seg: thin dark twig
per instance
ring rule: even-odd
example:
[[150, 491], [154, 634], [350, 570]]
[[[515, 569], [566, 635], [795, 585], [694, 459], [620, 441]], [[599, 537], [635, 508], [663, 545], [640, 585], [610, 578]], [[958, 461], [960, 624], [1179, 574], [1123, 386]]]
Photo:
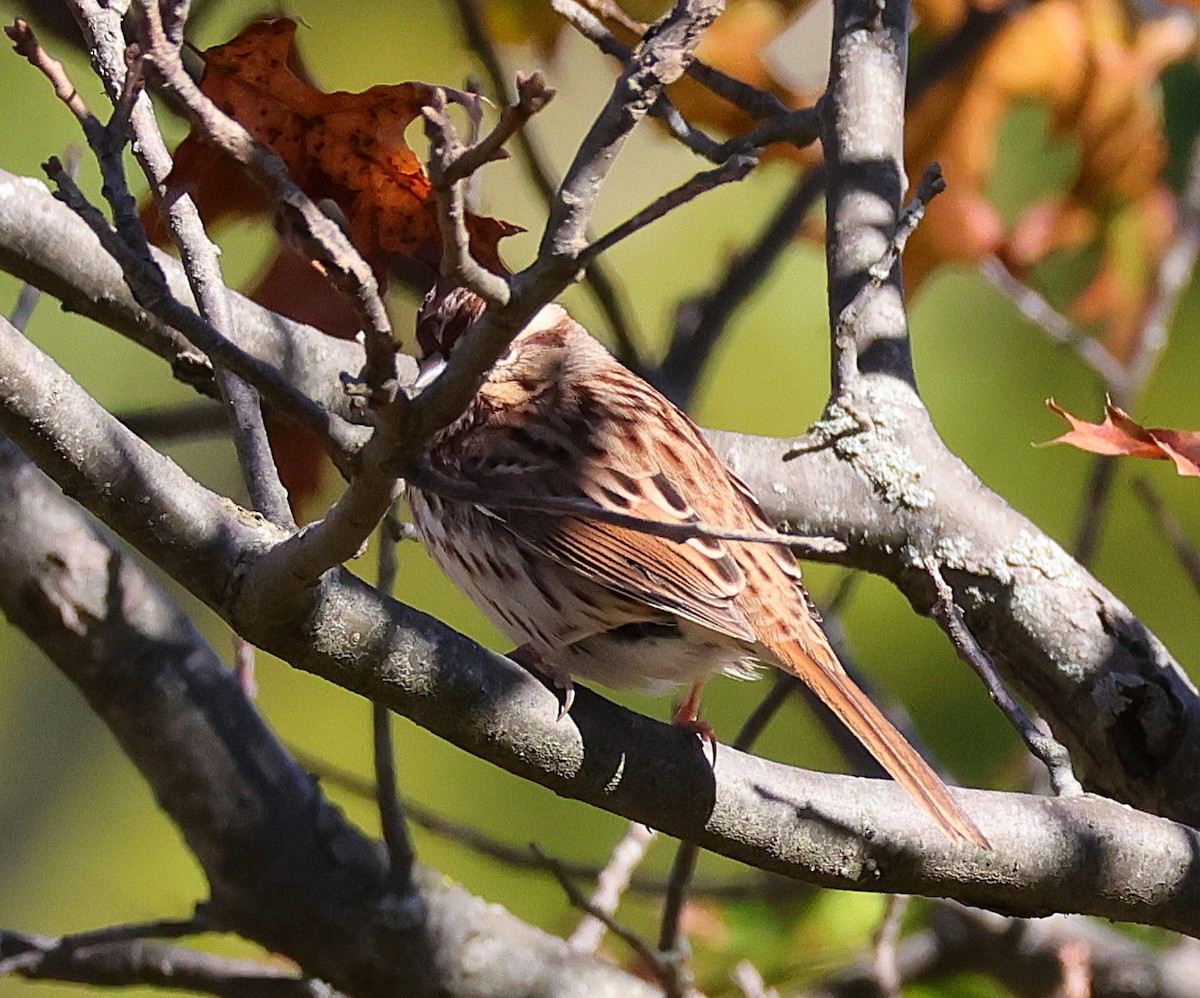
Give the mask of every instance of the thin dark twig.
[[555, 876], [573, 906], [603, 923], [607, 929], [627, 944], [644, 962], [663, 986], [667, 998], [684, 998], [690, 988], [690, 981], [686, 977], [682, 962], [656, 950], [636, 933], [618, 921], [613, 916], [594, 905], [583, 895], [563, 869], [556, 859], [545, 854], [536, 845], [531, 847], [544, 864]]
[[1200, 595], [1200, 552], [1186, 535], [1178, 521], [1171, 514], [1161, 498], [1148, 480], [1138, 476], [1133, 482], [1133, 489], [1150, 514], [1158, 530], [1172, 547], [1176, 557], [1196, 592]]
[[[631, 884], [634, 871], [644, 858], [658, 834], [654, 829], [638, 822], [631, 822], [625, 834], [614, 848], [608, 861], [596, 876], [596, 886], [589, 903], [595, 908], [614, 916], [622, 896]], [[598, 950], [607, 926], [603, 920], [589, 914], [582, 919], [567, 941], [573, 949], [582, 952], [594, 952]]]
[[[687, 74], [718, 96], [737, 106], [756, 121], [786, 115], [792, 110], [776, 96], [761, 90], [699, 60], [694, 60], [687, 69]], [[623, 61], [627, 60], [631, 50], [619, 42], [601, 23], [601, 27], [608, 37], [584, 35], [597, 44], [604, 43], [603, 51]], [[627, 18], [617, 18], [626, 29], [644, 34], [650, 26]], [[556, 7], [556, 11], [583, 32], [575, 19], [578, 14], [574, 11], [560, 10]], [[605, 15], [617, 13], [610, 8], [598, 11]], [[587, 29], [594, 32], [594, 25], [588, 24]]]
[[708, 191], [728, 183], [741, 181], [758, 165], [758, 158], [752, 155], [737, 154], [716, 168], [698, 173], [684, 183], [656, 199], [653, 203], [593, 242], [580, 255], [581, 260], [587, 261], [606, 251], [619, 242], [656, 221], [668, 213]]
[[374, 401], [382, 403], [394, 397], [396, 386], [395, 353], [397, 348], [374, 274], [334, 220], [328, 217], [290, 177], [284, 161], [272, 150], [258, 141], [239, 123], [222, 112], [198, 87], [187, 73], [180, 58], [180, 48], [167, 37], [156, 0], [141, 0], [146, 40], [145, 53], [167, 92], [182, 102], [192, 120], [202, 128], [210, 140], [250, 172], [251, 176], [271, 192], [286, 219], [340, 287], [349, 291], [366, 323], [365, 335], [366, 365], [365, 377]]
[[[426, 831], [511, 867], [546, 872], [545, 864], [532, 855], [526, 846], [516, 846], [496, 839], [481, 832], [472, 825], [451, 820], [411, 801], [405, 800], [405, 815], [410, 822]], [[365, 800], [376, 800], [376, 785], [374, 781], [293, 746], [288, 749], [299, 765], [325, 782], [342, 788]], [[776, 884], [789, 896], [801, 888], [796, 882], [779, 877], [745, 883], [730, 881], [699, 881], [691, 887], [694, 894], [721, 899], [742, 899], [773, 894]], [[593, 864], [575, 863], [559, 860], [560, 867], [572, 878], [597, 880], [603, 869]], [[665, 880], [634, 875], [630, 883], [630, 890], [652, 896], [661, 896], [666, 886]]]
[[902, 998], [902, 985], [903, 979], [899, 969], [897, 957], [897, 944], [900, 934], [901, 923], [908, 905], [908, 897], [891, 893], [887, 898], [887, 902], [884, 914], [874, 936], [874, 960], [876, 979], [882, 998]]
[[755, 129], [727, 140], [718, 147], [717, 153], [728, 156], [738, 152], [761, 148], [775, 143], [786, 142], [801, 150], [820, 139], [821, 111], [819, 105], [793, 110], [770, 118]]
[[1083, 789], [1073, 772], [1068, 751], [1044, 726], [1035, 723], [1004, 686], [991, 660], [978, 643], [966, 625], [961, 608], [955, 603], [953, 591], [945, 579], [935, 558], [931, 556], [925, 559], [925, 567], [936, 588], [938, 597], [930, 613], [949, 635], [961, 659], [969, 665], [983, 681], [991, 698], [1014, 726], [1031, 753], [1046, 766], [1055, 793], [1062, 797], [1083, 794]]
[[923, 215], [927, 204], [946, 187], [938, 164], [930, 164], [925, 170], [914, 201], [900, 215], [888, 244], [880, 258], [867, 268], [867, 277], [850, 300], [838, 313], [834, 325], [834, 361], [833, 372], [834, 398], [840, 400], [857, 381], [859, 373], [858, 344], [856, 335], [861, 311], [872, 301], [890, 277], [907, 240]]
[[46, 165], [47, 176], [59, 187], [55, 195], [80, 216], [98, 237], [103, 247], [118, 263], [135, 298], [142, 306], [179, 331], [218, 365], [226, 367], [251, 384], [281, 410], [313, 430], [329, 449], [331, 455], [341, 466], [358, 447], [347, 423], [297, 390], [275, 367], [248, 354], [227, 340], [199, 315], [172, 297], [157, 264], [147, 265], [111, 228], [98, 210], [85, 197], [56, 158], [52, 157]]
[[1123, 379], [1123, 368], [1101, 343], [1081, 330], [1052, 306], [1042, 295], [1016, 278], [998, 257], [990, 256], [979, 263], [980, 273], [994, 286], [1009, 298], [1024, 318], [1034, 324], [1055, 342], [1070, 348], [1101, 377], [1109, 388]]
[[17, 301], [9, 318], [10, 323], [21, 332], [25, 332], [29, 322], [43, 294], [39, 289], [28, 283], [23, 283], [18, 294]]
[[1097, 455], [1092, 460], [1079, 515], [1079, 521], [1072, 546], [1071, 552], [1076, 561], [1084, 567], [1091, 566], [1098, 550], [1108, 504], [1113, 492], [1118, 470], [1118, 460], [1110, 456]]
[[680, 956], [684, 947], [682, 935], [682, 916], [688, 893], [688, 889], [698, 860], [699, 846], [689, 842], [680, 842], [668, 879], [668, 886], [662, 915], [658, 946], [659, 952]]
[[[616, 344], [618, 358], [634, 370], [640, 370], [641, 362], [627, 313], [628, 309], [601, 258], [591, 260], [584, 273], [584, 285], [593, 295], [606, 318]], [[514, 99], [506, 74], [479, 10], [478, 0], [455, 0], [467, 40], [482, 63], [490, 79], [492, 89], [501, 105], [511, 105]], [[514, 136], [528, 174], [547, 208], [551, 205], [558, 185], [551, 175], [544, 156], [527, 128], [520, 128]]]
[[914, 198], [904, 210], [897, 222], [895, 231], [883, 256], [867, 272], [873, 280], [881, 283], [887, 280], [896, 262], [902, 254], [907, 242], [924, 216], [929, 202], [947, 188], [939, 163], [931, 163], [924, 170]]
[[[156, 278], [159, 294], [165, 294], [165, 279], [153, 261], [150, 247], [125, 175], [121, 152], [129, 139], [132, 110], [141, 85], [141, 57], [133, 54], [109, 124], [103, 127], [77, 94], [61, 65], [47, 54], [26, 22], [19, 19], [6, 31], [18, 51], [51, 80], [57, 93], [79, 121], [99, 163], [104, 181], [103, 192], [112, 209], [118, 237], [126, 244], [130, 255], [141, 262], [141, 271]], [[239, 462], [254, 508], [275, 523], [288, 529], [295, 526], [268, 444], [256, 393], [231, 373], [220, 367], [216, 371], [217, 388], [228, 409]], [[170, 216], [171, 230], [181, 250], [186, 271], [202, 315], [227, 340], [231, 339], [232, 316], [215, 251], [209, 242], [196, 215], [186, 219], [180, 212]], [[156, 188], [167, 176], [164, 167], [148, 177]]]
[[[382, 831], [389, 857], [389, 889], [398, 897], [416, 905], [421, 903], [412, 877], [415, 855], [400, 799], [395, 764], [395, 750], [392, 736], [391, 713], [386, 707], [374, 702], [371, 706], [372, 714], [373, 745], [376, 797], [380, 813]], [[377, 533], [379, 548], [377, 589], [390, 595], [394, 587], [398, 567], [395, 544], [389, 539], [387, 527], [382, 527]]]
[[[15, 306], [9, 318], [10, 323], [20, 332], [25, 333], [29, 323], [44, 294], [40, 289], [29, 283], [22, 283]], [[67, 173], [72, 179], [76, 178], [81, 157], [76, 147], [69, 147], [65, 154], [66, 161], [65, 168]]]
[[[594, 14], [573, 0], [550, 0], [552, 8], [571, 23], [579, 33], [596, 45], [601, 51], [628, 65], [634, 51], [617, 39]], [[664, 93], [659, 96], [648, 110], [649, 114], [661, 120], [673, 136], [697, 155], [715, 162], [720, 162], [726, 158], [721, 144], [703, 132], [690, 125]]]
[[[699, 847], [690, 842], [680, 842], [669, 876], [659, 938], [659, 950], [675, 954], [681, 946], [681, 920], [690, 884], [698, 858]], [[732, 745], [740, 751], [749, 751], [767, 725], [799, 683], [780, 671], [771, 689], [743, 724]]]
[[198, 402], [116, 414], [121, 423], [137, 435], [147, 440], [172, 441], [218, 434], [227, 430], [228, 424], [227, 417], [221, 406], [209, 401]]
[[824, 174], [820, 169], [810, 171], [800, 178], [747, 250], [736, 257], [717, 286], [702, 296], [683, 302], [677, 310], [674, 335], [659, 369], [649, 379], [674, 402], [684, 408], [690, 403], [706, 363], [740, 305], [759, 287], [785, 249], [793, 244], [798, 227], [818, 199], [824, 185]]
[[0, 929], [0, 949], [18, 949], [11, 960], [2, 961], [11, 971], [32, 979], [63, 981], [103, 987], [139, 986], [207, 993], [224, 998], [344, 998], [318, 979], [301, 977], [282, 967], [139, 939], [65, 948], [63, 940]]
[[175, 939], [211, 931], [212, 927], [199, 907], [193, 916], [184, 920], [172, 919], [114, 925], [64, 936], [59, 939], [46, 940], [35, 943], [35, 948], [0, 960], [0, 976], [29, 970], [51, 949], [76, 950], [84, 947], [148, 939]]
[[158, 271], [153, 261], [134, 199], [126, 182], [122, 152], [126, 137], [121, 120], [114, 117], [112, 130], [106, 128], [89, 109], [70, 80], [64, 67], [42, 47], [29, 23], [19, 18], [4, 32], [14, 43], [14, 49], [45, 75], [52, 85], [55, 93], [71, 111], [79, 123], [89, 146], [95, 155], [101, 172], [103, 194], [111, 207], [117, 232], [126, 243], [130, 253], [137, 256], [146, 269]]

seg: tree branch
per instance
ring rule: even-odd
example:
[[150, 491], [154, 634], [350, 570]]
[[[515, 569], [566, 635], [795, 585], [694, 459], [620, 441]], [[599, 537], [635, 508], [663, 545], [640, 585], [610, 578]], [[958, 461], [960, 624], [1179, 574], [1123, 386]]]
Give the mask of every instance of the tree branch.
[[[415, 876], [428, 917], [417, 932], [397, 925], [389, 899], [387, 859], [379, 843], [365, 839], [327, 802], [309, 775], [288, 757], [221, 662], [182, 613], [6, 440], [0, 444], [0, 533], [10, 560], [0, 580], [0, 606], [74, 682], [138, 768], [207, 873], [211, 897], [203, 908], [209, 924], [256, 940], [355, 997], [407, 995], [550, 996], [566, 977], [588, 994], [650, 996], [651, 989], [613, 967], [571, 951], [564, 942], [533, 928], [424, 869]], [[225, 503], [229, 530], [239, 517]], [[258, 521], [259, 535], [272, 528]]]

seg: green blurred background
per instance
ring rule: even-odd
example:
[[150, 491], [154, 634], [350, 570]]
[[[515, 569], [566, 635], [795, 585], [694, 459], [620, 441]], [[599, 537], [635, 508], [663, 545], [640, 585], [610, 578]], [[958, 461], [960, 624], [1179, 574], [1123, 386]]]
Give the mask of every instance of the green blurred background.
[[[0, 926], [52, 936], [123, 921], [187, 915], [205, 891], [200, 871], [132, 768], [73, 689], [21, 634], [0, 623]], [[1102, 399], [1098, 381], [1069, 353], [1051, 344], [976, 274], [945, 270], [925, 286], [911, 313], [918, 378], [928, 406], [948, 443], [986, 482], [1066, 546], [1072, 541], [1091, 459], [1067, 448], [1032, 449], [1063, 429], [1042, 403], [1051, 394], [1073, 412], [1098, 418]], [[715, 359], [694, 413], [704, 425], [777, 435], [799, 433], [818, 416], [828, 390], [823, 261], [819, 249], [799, 242], [785, 253], [766, 287], [737, 317]], [[873, 681], [905, 704], [937, 757], [966, 784], [1016, 787], [1025, 777], [1015, 739], [940, 634], [885, 583], [865, 577], [844, 616], [854, 651]], [[559, 857], [601, 864], [624, 828], [623, 821], [516, 780], [398, 718], [396, 725], [402, 791], [417, 802], [511, 843], [534, 842]], [[651, 354], [665, 344], [679, 299], [704, 290], [764, 222], [792, 181], [788, 166], [767, 166], [743, 184], [719, 190], [616, 248], [608, 260], [632, 306], [642, 347]], [[355, 90], [408, 78], [456, 86], [478, 70], [460, 40], [450, 4], [365, 2], [349, 5], [291, 1], [286, 10], [305, 21], [297, 39], [315, 76], [326, 89]], [[884, 902], [872, 896], [802, 892], [787, 902], [758, 901], [705, 909], [694, 925], [700, 986], [722, 994], [735, 956], [750, 958], [770, 979], [815, 980], [867, 946]], [[1123, 464], [1095, 571], [1188, 666], [1200, 632], [1194, 593], [1128, 488], [1133, 475], [1148, 476], [1193, 537], [1200, 537], [1195, 482], [1179, 480], [1167, 465]], [[115, 413], [190, 399], [162, 365], [116, 335], [42, 303], [29, 334]], [[349, 770], [370, 773], [369, 705], [353, 695], [259, 655], [260, 708], [286, 742]], [[0, 57], [0, 167], [38, 177], [42, 160], [80, 142], [77, 126], [40, 76], [7, 50]], [[536, 121], [536, 132], [560, 171], [607, 91], [612, 68], [583, 42], [567, 37], [552, 58], [519, 47], [504, 51], [513, 70], [545, 67], [560, 95]], [[502, 868], [461, 846], [416, 831], [420, 858], [490, 900], [557, 933], [576, 921], [552, 879]], [[1009, 212], [1070, 174], [1072, 152], [1048, 141], [1040, 112], [1018, 108], [1007, 121], [994, 195]], [[698, 168], [691, 157], [652, 128], [643, 128], [621, 156], [599, 208], [601, 228], [619, 220]], [[1136, 415], [1151, 425], [1200, 426], [1194, 379], [1196, 296], [1188, 292], [1157, 375]], [[416, 545], [403, 545], [397, 595], [500, 650], [506, 644], [434, 570]], [[520, 267], [534, 251], [543, 218], [515, 160], [485, 171], [481, 208], [530, 230], [504, 243], [507, 260]], [[757, 750], [773, 759], [835, 769], [840, 762], [795, 703], [776, 720]], [[275, 238], [266, 226], [239, 225], [221, 232], [229, 282], [244, 286], [268, 258]], [[226, 441], [170, 445], [171, 455], [211, 488], [242, 497]], [[710, 689], [705, 708], [718, 731], [730, 737], [765, 688], [719, 680]], [[256, 8], [228, 3], [209, 13], [193, 39], [201, 48], [229, 39]], [[222, 654], [231, 648], [231, 634], [210, 614], [164, 579]], [[78, 988], [0, 978], [0, 996], [78, 994]], [[634, 897], [622, 917], [653, 937], [657, 904]], [[366, 831], [378, 832], [372, 807], [331, 787], [331, 794]], [[806, 574], [819, 602], [837, 588], [841, 571], [814, 565]], [[73, 79], [96, 110], [105, 103], [79, 57], [68, 57]], [[574, 288], [564, 300], [594, 330], [604, 329], [587, 296]], [[752, 880], [752, 872], [708, 856], [702, 876]], [[413, 302], [401, 292], [392, 299], [397, 328], [410, 332]], [[668, 701], [621, 697], [637, 709], [665, 718]], [[0, 275], [0, 309], [10, 313], [19, 285]], [[1000, 994], [991, 984], [960, 982], [945, 994]], [[673, 850], [660, 840], [648, 868], [665, 872]], [[96, 170], [85, 164], [81, 185], [96, 194]], [[205, 943], [244, 953], [252, 948], [223, 939]], [[373, 553], [354, 567], [369, 579]]]

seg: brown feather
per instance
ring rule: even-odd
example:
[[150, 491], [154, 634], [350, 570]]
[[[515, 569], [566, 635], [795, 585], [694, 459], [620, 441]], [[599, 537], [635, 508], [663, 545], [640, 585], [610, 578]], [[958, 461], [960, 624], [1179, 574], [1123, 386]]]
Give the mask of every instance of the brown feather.
[[[986, 839], [955, 803], [941, 780], [847, 675], [817, 625], [795, 560], [787, 547], [699, 538], [680, 543], [593, 519], [454, 502], [413, 494], [414, 517], [434, 556], [510, 637], [533, 645], [551, 670], [598, 678], [609, 685], [655, 687], [664, 682], [700, 682], [716, 671], [745, 674], [744, 659], [758, 657], [799, 677], [818, 695], [950, 838], [987, 847]], [[692, 421], [643, 380], [626, 370], [559, 307], [548, 305], [512, 343], [465, 414], [433, 440], [429, 458], [436, 470], [487, 489], [523, 496], [587, 499], [616, 512], [667, 523], [708, 522], [727, 528], [771, 529], [751, 492], [727, 468]], [[491, 544], [489, 568], [469, 551]]]
[[796, 640], [767, 646], [774, 664], [802, 680], [850, 730], [893, 778], [900, 784], [952, 841], [967, 841], [986, 849], [991, 847], [987, 839], [953, 799], [942, 781], [887, 718], [848, 676], [822, 636], [820, 643], [804, 644]]

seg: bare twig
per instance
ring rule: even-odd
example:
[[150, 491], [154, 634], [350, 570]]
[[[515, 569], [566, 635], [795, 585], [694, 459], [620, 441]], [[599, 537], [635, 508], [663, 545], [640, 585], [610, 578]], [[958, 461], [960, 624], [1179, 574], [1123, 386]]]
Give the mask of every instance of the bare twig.
[[1112, 456], [1098, 455], [1093, 457], [1080, 508], [1078, 523], [1071, 549], [1072, 556], [1083, 566], [1092, 566], [1098, 549], [1109, 501], [1112, 495], [1118, 471], [1118, 460]]
[[817, 201], [824, 186], [823, 172], [815, 169], [800, 178], [750, 247], [735, 258], [719, 283], [703, 296], [683, 302], [677, 309], [674, 334], [659, 369], [650, 375], [650, 380], [677, 405], [687, 408], [707, 362], [737, 309], [760, 285], [784, 250], [793, 244], [799, 224]]
[[[718, 96], [739, 107], [754, 119], [759, 120], [786, 115], [792, 110], [776, 97], [710, 66], [699, 60], [694, 60], [687, 69], [687, 74]], [[618, 41], [598, 20], [580, 23], [579, 11], [570, 9], [579, 5], [571, 3], [555, 10], [565, 18], [606, 53], [624, 61], [628, 59], [631, 50]], [[628, 29], [641, 33], [647, 32], [648, 26], [624, 17], [613, 17]], [[604, 16], [610, 16], [616, 13], [610, 5], [600, 9], [598, 4], [591, 2], [591, 6]], [[595, 30], [598, 23], [603, 34]]]
[[174, 939], [210, 931], [212, 927], [199, 909], [194, 916], [184, 920], [160, 920], [103, 927], [46, 941], [44, 945], [33, 937], [25, 937], [31, 940], [30, 948], [0, 960], [0, 977], [17, 972], [29, 972], [52, 950], [72, 951], [87, 947], [152, 939]]
[[205, 399], [199, 402], [120, 413], [116, 415], [124, 425], [143, 439], [169, 441], [214, 435], [224, 432], [228, 426], [226, 415], [221, 406]]
[[491, 132], [461, 152], [457, 159], [445, 166], [439, 182], [449, 185], [468, 177], [486, 163], [505, 156], [503, 145], [519, 130], [523, 128], [532, 116], [542, 110], [554, 97], [556, 91], [546, 86], [544, 77], [539, 71], [527, 76], [521, 72], [516, 75], [517, 100], [504, 107], [498, 122]]
[[[428, 832], [513, 868], [548, 872], [544, 863], [532, 854], [526, 846], [516, 846], [491, 837], [472, 825], [454, 821], [410, 800], [405, 800], [405, 813], [408, 820]], [[742, 883], [726, 880], [697, 881], [692, 887], [692, 893], [700, 896], [733, 900], [777, 895], [792, 896], [803, 887], [780, 877]], [[340, 787], [365, 800], [376, 800], [376, 785], [373, 781], [292, 745], [288, 751], [304, 769], [314, 774], [325, 784]], [[560, 868], [570, 877], [597, 881], [604, 875], [604, 869], [593, 864], [572, 863], [559, 859]], [[633, 875], [628, 889], [643, 894], [656, 897], [663, 894], [667, 883], [662, 879]]]
[[660, 953], [670, 955], [672, 959], [681, 963], [685, 956], [686, 944], [682, 934], [682, 920], [690, 884], [693, 877], [699, 854], [699, 846], [693, 843], [681, 841], [675, 855], [669, 876], [661, 921], [658, 948]]
[[[686, 899], [698, 857], [699, 847], [693, 843], [681, 842], [675, 856], [669, 877], [660, 929], [659, 950], [665, 953], [678, 953], [681, 946], [681, 922]], [[771, 689], [743, 724], [732, 745], [738, 751], [748, 751], [791, 693], [800, 684], [791, 677], [779, 672]]]
[[[627, 313], [628, 309], [601, 258], [591, 260], [584, 273], [584, 285], [591, 291], [606, 319], [616, 343], [616, 352], [619, 359], [633, 370], [640, 370], [641, 363]], [[467, 40], [486, 69], [500, 105], [511, 105], [514, 101], [506, 74], [479, 10], [478, 0], [455, 0]], [[527, 128], [520, 128], [514, 136], [528, 175], [547, 208], [551, 205], [557, 185], [551, 174], [545, 158]]]
[[[252, 508], [271, 522], [286, 530], [295, 530], [296, 523], [291, 511], [287, 493], [281, 481], [267, 435], [259, 395], [250, 385], [224, 368], [218, 367], [216, 371], [217, 385], [227, 409], [239, 465]], [[222, 283], [218, 293], [223, 299], [225, 290]]]
[[56, 94], [66, 105], [79, 122], [89, 146], [95, 155], [102, 175], [104, 196], [111, 206], [117, 232], [125, 241], [131, 253], [137, 256], [147, 268], [154, 268], [135, 202], [128, 188], [121, 154], [126, 138], [123, 120], [115, 116], [109, 129], [90, 111], [67, 75], [64, 66], [43, 49], [29, 24], [20, 18], [4, 31], [14, 43], [14, 49], [44, 74], [53, 86]]
[[[592, 12], [573, 0], [551, 0], [551, 5], [556, 12], [568, 20], [579, 33], [592, 42], [603, 52], [628, 65], [634, 51], [617, 39]], [[673, 136], [693, 152], [702, 157], [718, 163], [728, 157], [722, 153], [722, 144], [690, 125], [666, 95], [659, 95], [649, 109], [649, 113], [663, 122]]]
[[55, 157], [46, 164], [47, 174], [59, 189], [57, 196], [86, 222], [106, 250], [121, 266], [131, 291], [141, 305], [178, 330], [219, 365], [226, 367], [252, 385], [281, 410], [313, 430], [326, 445], [335, 461], [344, 467], [347, 454], [357, 450], [359, 444], [345, 421], [329, 412], [294, 388], [274, 366], [252, 357], [227, 340], [202, 318], [171, 296], [160, 269], [142, 259], [110, 227], [98, 210], [89, 203]]
[[1146, 478], [1138, 477], [1133, 480], [1133, 489], [1150, 514], [1158, 531], [1162, 534], [1174, 551], [1176, 557], [1196, 592], [1200, 595], [1200, 552], [1186, 535], [1178, 521], [1171, 514], [1155, 489]]
[[970, 666], [982, 680], [992, 700], [997, 704], [1021, 737], [1032, 754], [1046, 766], [1056, 794], [1060, 796], [1082, 795], [1083, 789], [1072, 770], [1070, 757], [1065, 747], [1055, 739], [1043, 722], [1035, 723], [1005, 687], [990, 659], [967, 628], [961, 609], [955, 602], [953, 591], [946, 581], [935, 558], [931, 556], [925, 559], [925, 567], [937, 590], [938, 598], [931, 611], [933, 617], [949, 635], [960, 658]]
[[648, 967], [663, 986], [666, 998], [685, 998], [690, 988], [690, 982], [684, 969], [683, 962], [656, 950], [636, 933], [618, 921], [610, 914], [593, 904], [582, 894], [555, 859], [543, 853], [537, 846], [533, 846], [533, 851], [556, 877], [573, 906], [604, 924], [606, 928], [628, 945]]
[[17, 301], [9, 318], [12, 325], [20, 331], [25, 332], [38, 303], [42, 296], [42, 292], [31, 284], [23, 283], [19, 292]]
[[259, 995], [274, 998], [343, 998], [342, 993], [313, 978], [302, 977], [282, 967], [192, 949], [160, 944], [143, 939], [67, 946], [68, 940], [0, 930], [0, 950], [13, 951], [14, 972], [32, 979], [62, 981], [110, 988], [140, 986], [211, 994], [223, 998]]
[[334, 220], [330, 219], [292, 180], [281, 157], [253, 138], [242, 125], [223, 113], [196, 85], [182, 65], [179, 46], [166, 37], [157, 2], [141, 0], [146, 36], [145, 55], [169, 93], [181, 101], [194, 122], [204, 129], [209, 139], [249, 171], [252, 177], [269, 189], [291, 225], [340, 286], [350, 291], [366, 323], [365, 344], [367, 361], [365, 376], [375, 402], [384, 402], [395, 395], [395, 342], [374, 274]]
[[767, 119], [763, 124], [750, 131], [727, 140], [718, 147], [717, 154], [731, 155], [765, 147], [778, 142], [787, 142], [800, 150], [816, 142], [820, 136], [821, 110], [819, 106], [815, 106], [788, 111]]
[[[634, 870], [641, 863], [657, 834], [654, 829], [634, 821], [613, 851], [609, 860], [598, 874], [596, 887], [589, 901], [594, 909], [614, 915], [622, 896], [631, 884]], [[567, 940], [571, 948], [584, 952], [596, 952], [603, 938], [607, 923], [591, 914], [587, 914]]]
[[[466, 220], [465, 189], [463, 178], [480, 165], [492, 154], [489, 150], [476, 154], [481, 147], [464, 148], [447, 113], [444, 95], [439, 91], [433, 102], [421, 110], [430, 142], [429, 176], [437, 196], [439, 220], [443, 243], [441, 270], [444, 275], [469, 288], [490, 304], [505, 305], [511, 297], [508, 280], [489, 271], [473, 258], [470, 247], [470, 235]], [[549, 99], [540, 85], [529, 88], [530, 106], [540, 108]], [[469, 168], [464, 172], [460, 167], [465, 163]]]
[[873, 952], [877, 984], [882, 998], [902, 998], [902, 978], [898, 967], [896, 945], [899, 938], [901, 923], [908, 906], [908, 896], [892, 894], [887, 897], [885, 912], [874, 935]]
[[1016, 278], [997, 257], [989, 256], [979, 264], [980, 273], [994, 286], [1008, 297], [1026, 319], [1034, 324], [1055, 342], [1068, 346], [1103, 379], [1109, 388], [1123, 379], [1123, 369], [1101, 343], [1078, 328], [1057, 310], [1039, 293]]
[[926, 166], [914, 198], [901, 214], [886, 252], [867, 272], [873, 280], [880, 283], [888, 279], [896, 261], [902, 254], [908, 240], [923, 217], [931, 200], [946, 189], [946, 183], [939, 164], [934, 163]]
[[744, 179], [758, 164], [756, 156], [737, 154], [714, 169], [698, 173], [683, 184], [656, 199], [653, 203], [593, 242], [580, 254], [581, 260], [587, 261], [610, 249], [615, 244], [647, 226], [676, 208], [719, 186]]
[[553, 202], [539, 253], [553, 259], [575, 260], [586, 245], [586, 229], [591, 220], [597, 196], [631, 130], [657, 102], [665, 87], [679, 78], [691, 62], [703, 33], [724, 8], [724, 0], [680, 0], [657, 25], [651, 37], [630, 57], [606, 105], [584, 137]]
[[[416, 927], [424, 918], [423, 906], [413, 878], [415, 851], [409, 834], [399, 793], [395, 765], [395, 752], [391, 727], [391, 712], [381, 704], [371, 703], [376, 797], [384, 840], [388, 850], [389, 862], [388, 885], [398, 911], [402, 911], [407, 924]], [[389, 596], [393, 590], [398, 566], [395, 545], [388, 536], [386, 526], [382, 525], [378, 532], [379, 553], [377, 588]]]
[[834, 396], [840, 398], [846, 388], [857, 380], [859, 358], [858, 353], [857, 334], [861, 314], [876, 298], [883, 286], [891, 280], [895, 264], [909, 235], [923, 214], [926, 203], [945, 187], [939, 168], [934, 165], [926, 169], [917, 197], [911, 207], [898, 218], [894, 231], [882, 254], [866, 268], [866, 280], [861, 283], [853, 297], [837, 314], [834, 326]]

